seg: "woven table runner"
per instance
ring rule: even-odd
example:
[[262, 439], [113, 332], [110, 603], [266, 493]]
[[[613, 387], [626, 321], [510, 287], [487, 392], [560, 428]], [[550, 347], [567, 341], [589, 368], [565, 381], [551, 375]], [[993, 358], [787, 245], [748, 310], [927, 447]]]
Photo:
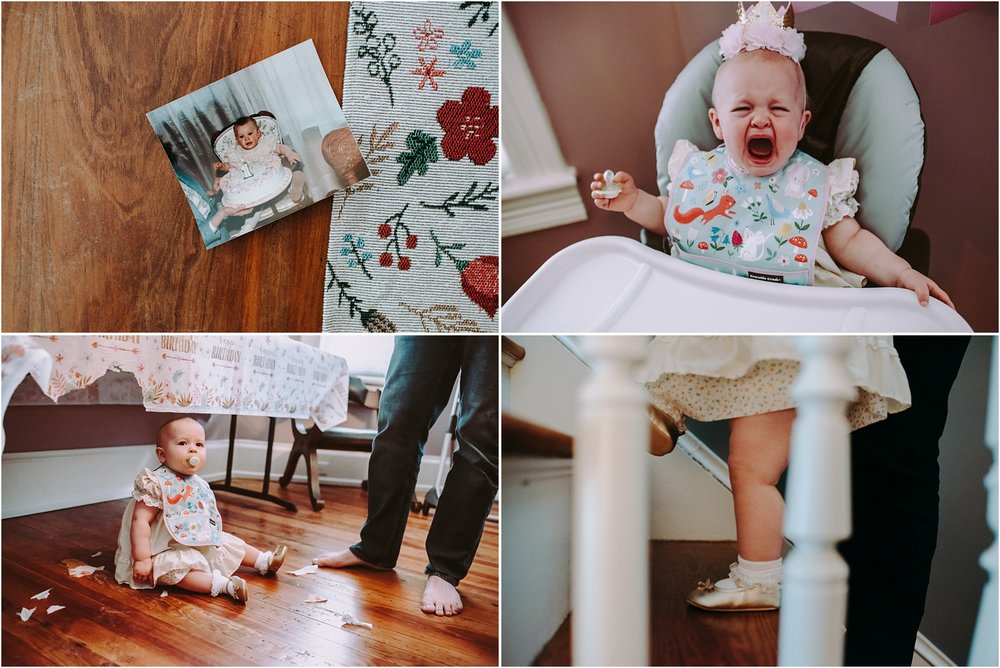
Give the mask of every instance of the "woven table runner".
[[324, 301], [323, 331], [426, 332], [496, 332], [498, 319], [499, 141], [498, 71], [499, 5], [486, 2], [351, 3], [342, 106], [371, 172], [371, 177], [334, 195]]

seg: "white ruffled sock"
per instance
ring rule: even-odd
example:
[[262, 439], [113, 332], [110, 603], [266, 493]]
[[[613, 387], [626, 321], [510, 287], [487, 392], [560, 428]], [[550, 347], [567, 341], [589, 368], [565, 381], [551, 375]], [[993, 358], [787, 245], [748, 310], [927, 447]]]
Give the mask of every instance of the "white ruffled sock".
[[265, 551], [260, 551], [255, 561], [254, 567], [260, 574], [265, 575], [273, 557], [273, 553], [271, 551], [263, 552]]
[[738, 562], [731, 566], [730, 579], [734, 585], [741, 585], [746, 588], [758, 585], [766, 590], [780, 589], [782, 580], [782, 558], [768, 561], [751, 561], [738, 556]]
[[233, 594], [233, 589], [231, 580], [225, 576], [219, 571], [216, 570], [212, 572], [211, 596], [215, 597], [224, 592], [232, 597]]

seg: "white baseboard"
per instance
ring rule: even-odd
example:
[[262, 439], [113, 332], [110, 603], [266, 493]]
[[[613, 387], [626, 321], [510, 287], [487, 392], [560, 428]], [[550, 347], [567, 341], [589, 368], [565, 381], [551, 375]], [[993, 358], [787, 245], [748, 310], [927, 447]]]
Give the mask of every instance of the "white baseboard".
[[[143, 466], [154, 468], [157, 464], [153, 444], [144, 445], [21, 453], [3, 453], [2, 458], [2, 501], [0, 513], [4, 519], [130, 497], [133, 479]], [[322, 450], [318, 452], [320, 480], [324, 484], [357, 485], [367, 477], [368, 453]], [[234, 478], [262, 479], [266, 452], [266, 442], [246, 439], [236, 439], [232, 474]], [[200, 475], [211, 482], [224, 480], [229, 440], [207, 441], [207, 464]], [[416, 489], [421, 492], [432, 488], [441, 458], [429, 455], [423, 457]], [[274, 485], [284, 470], [291, 444], [275, 443], [272, 455], [271, 480]], [[293, 483], [306, 483], [305, 465], [300, 461]]]
[[[914, 653], [920, 659], [928, 665], [933, 666], [957, 666], [949, 657], [921, 633], [918, 633], [915, 644]], [[918, 665], [915, 661], [913, 665]]]

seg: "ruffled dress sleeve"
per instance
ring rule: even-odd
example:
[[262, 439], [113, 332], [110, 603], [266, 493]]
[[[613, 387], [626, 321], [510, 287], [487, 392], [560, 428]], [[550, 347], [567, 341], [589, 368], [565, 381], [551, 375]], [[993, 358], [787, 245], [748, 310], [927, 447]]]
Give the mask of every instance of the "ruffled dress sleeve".
[[692, 142], [681, 139], [676, 142], [667, 165], [669, 179], [671, 183], [675, 181], [677, 176], [691, 154], [692, 153], [699, 150]]
[[133, 497], [137, 502], [141, 502], [151, 507], [162, 508], [162, 496], [160, 484], [157, 478], [148, 468], [144, 468], [135, 479], [132, 493]]
[[824, 230], [848, 216], [854, 216], [860, 205], [854, 197], [859, 181], [859, 174], [854, 168], [856, 161], [852, 158], [835, 159], [828, 167], [829, 191], [829, 197], [823, 222]]

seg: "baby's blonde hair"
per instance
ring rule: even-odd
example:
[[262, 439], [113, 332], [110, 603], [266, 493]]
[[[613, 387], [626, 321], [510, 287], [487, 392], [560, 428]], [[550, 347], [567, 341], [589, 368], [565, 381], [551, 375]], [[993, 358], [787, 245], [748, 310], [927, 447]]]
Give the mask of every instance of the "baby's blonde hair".
[[775, 59], [781, 59], [793, 65], [795, 69], [798, 83], [802, 98], [803, 110], [809, 109], [809, 101], [804, 74], [800, 64], [787, 57], [772, 51], [764, 49], [754, 49], [756, 50], [742, 52], [732, 58], [723, 61], [716, 73], [711, 96], [713, 106], [717, 106], [717, 89], [719, 78], [719, 74], [724, 71], [727, 65], [737, 59], [746, 60], [755, 60], [759, 61], [770, 60], [777, 62]]
[[177, 416], [169, 419], [162, 423], [158, 430], [155, 444], [157, 448], [162, 447], [165, 437], [164, 435], [171, 424], [184, 420], [191, 420], [201, 425], [199, 421], [189, 416]]

